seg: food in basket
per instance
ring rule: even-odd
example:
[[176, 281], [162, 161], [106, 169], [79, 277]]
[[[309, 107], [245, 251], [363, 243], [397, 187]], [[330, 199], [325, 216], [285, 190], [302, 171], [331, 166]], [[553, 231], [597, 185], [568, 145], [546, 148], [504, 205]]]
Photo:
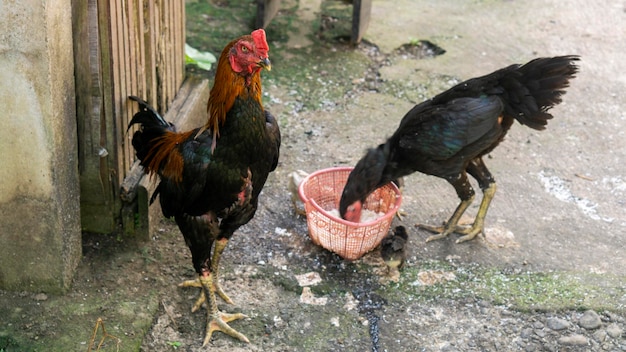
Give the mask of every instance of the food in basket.
[[[360, 223], [366, 223], [374, 221], [379, 218], [383, 217], [386, 214], [383, 212], [376, 212], [371, 210], [365, 209], [363, 209], [361, 214]], [[335, 208], [327, 211], [329, 214], [336, 218], [341, 219], [341, 217], [338, 209]]]

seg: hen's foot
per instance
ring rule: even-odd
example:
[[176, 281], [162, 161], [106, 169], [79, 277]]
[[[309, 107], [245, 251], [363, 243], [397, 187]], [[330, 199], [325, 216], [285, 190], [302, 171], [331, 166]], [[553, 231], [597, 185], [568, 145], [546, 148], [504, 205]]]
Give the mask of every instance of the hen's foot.
[[451, 233], [452, 233], [454, 229], [452, 228], [447, 228], [444, 226], [436, 226], [424, 224], [416, 224], [418, 227], [427, 231], [435, 233], [437, 235], [432, 235], [427, 238], [425, 242], [430, 242], [430, 241], [442, 239], [446, 237]]
[[403, 217], [408, 215], [408, 213], [400, 209], [395, 214], [399, 221], [403, 221]]
[[456, 240], [456, 244], [468, 241], [474, 239], [478, 234], [483, 233], [484, 235], [484, 228], [482, 225], [474, 224], [470, 227], [462, 226], [457, 226], [454, 232], [463, 235]]
[[428, 242], [441, 239], [447, 237], [449, 234], [454, 233], [464, 235], [456, 240], [456, 244], [472, 240], [479, 234], [484, 232], [484, 229], [482, 225], [475, 224], [471, 226], [461, 225], [463, 226], [455, 226], [449, 228], [445, 226], [435, 226], [423, 224], [417, 224], [418, 227], [437, 234], [430, 236], [425, 240]]
[[218, 311], [214, 313], [209, 312], [207, 316], [207, 323], [205, 339], [204, 338], [203, 346], [207, 345], [214, 331], [219, 331], [238, 339], [244, 342], [248, 343], [250, 342], [247, 337], [229, 326], [228, 323], [238, 319], [247, 318], [247, 316], [241, 313], [232, 314], [224, 313]]

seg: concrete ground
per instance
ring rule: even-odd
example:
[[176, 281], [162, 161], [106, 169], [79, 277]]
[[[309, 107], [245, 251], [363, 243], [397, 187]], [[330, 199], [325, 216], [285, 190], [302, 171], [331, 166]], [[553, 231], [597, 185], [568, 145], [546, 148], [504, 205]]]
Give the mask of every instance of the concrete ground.
[[[253, 341], [249, 346], [217, 333], [206, 350], [200, 347], [205, 324], [204, 314], [188, 312], [196, 292], [173, 285], [194, 275], [189, 254], [176, 227], [166, 219], [149, 243], [136, 244], [120, 237], [84, 235], [84, 257], [71, 292], [64, 296], [0, 291], [0, 351], [50, 351], [87, 350], [96, 320], [102, 318], [109, 333], [121, 339], [119, 346], [109, 337], [100, 351], [189, 351], [212, 350], [247, 351], [540, 351], [626, 351], [626, 136], [626, 69], [626, 3], [606, 0], [447, 1], [427, 0], [373, 1], [372, 19], [363, 44], [356, 51], [315, 31], [321, 26], [332, 27], [333, 16], [320, 17], [320, 8], [330, 1], [310, 0], [284, 0], [288, 8], [273, 21], [290, 29], [285, 33], [268, 27], [273, 71], [263, 74], [266, 106], [278, 117], [283, 135], [280, 166], [267, 182], [256, 218], [237, 232], [222, 258], [224, 288], [238, 305], [220, 305], [221, 310], [247, 313], [250, 318], [231, 324]], [[425, 244], [427, 233], [412, 226], [417, 222], [436, 223], [446, 220], [459, 202], [452, 187], [443, 180], [415, 173], [405, 179], [403, 210], [408, 214], [400, 223], [410, 228], [409, 260], [397, 283], [387, 281], [376, 251], [355, 262], [348, 262], [310, 243], [304, 219], [293, 214], [287, 189], [289, 172], [299, 169], [310, 171], [333, 166], [354, 165], [366, 148], [379, 144], [394, 131], [401, 117], [414, 105], [463, 80], [538, 56], [581, 54], [580, 70], [545, 131], [537, 132], [515, 124], [505, 140], [485, 161], [499, 184], [486, 221], [486, 234], [469, 243], [455, 244], [455, 236]], [[229, 16], [196, 15], [197, 8], [254, 8], [246, 2], [221, 3], [189, 0], [188, 5], [188, 41], [203, 50], [220, 50], [202, 46], [202, 39], [223, 33], [228, 40], [247, 30], [253, 14], [243, 20], [233, 9], [234, 26], [221, 24]], [[425, 39], [446, 50], [444, 55], [418, 60], [395, 53], [398, 46]], [[319, 274], [322, 283], [302, 283], [299, 274]], [[285, 24], [290, 15], [298, 20]], [[477, 204], [467, 211], [475, 215]]]

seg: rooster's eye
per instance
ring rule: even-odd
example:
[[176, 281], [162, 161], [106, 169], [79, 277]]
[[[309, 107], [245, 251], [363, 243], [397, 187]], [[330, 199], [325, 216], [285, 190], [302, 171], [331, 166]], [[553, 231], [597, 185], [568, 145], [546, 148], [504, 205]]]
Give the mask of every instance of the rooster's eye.
[[247, 52], [248, 50], [249, 49], [245, 46], [241, 46], [242, 53], [243, 52]]

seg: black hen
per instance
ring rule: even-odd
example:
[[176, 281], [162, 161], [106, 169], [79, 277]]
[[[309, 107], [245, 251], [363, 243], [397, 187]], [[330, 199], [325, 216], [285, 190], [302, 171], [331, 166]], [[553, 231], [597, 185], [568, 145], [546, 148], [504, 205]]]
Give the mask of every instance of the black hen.
[[[453, 232], [466, 235], [458, 239], [457, 243], [472, 239], [484, 230], [484, 221], [490, 202], [496, 191], [495, 181], [483, 162], [482, 157], [493, 150], [502, 140], [515, 120], [536, 130], [543, 130], [552, 115], [547, 111], [561, 102], [561, 97], [579, 69], [574, 62], [579, 60], [579, 56], [571, 55], [549, 58], [539, 58], [522, 65], [512, 65], [484, 76], [468, 80], [414, 107], [403, 117], [397, 130], [384, 144], [369, 150], [357, 164], [349, 176], [340, 201], [340, 214], [345, 219], [358, 223], [364, 199], [375, 189], [389, 182], [417, 171], [446, 179], [455, 189], [461, 201], [452, 216], [443, 227], [419, 225], [423, 228], [439, 234], [428, 237], [427, 241], [442, 238]], [[472, 227], [457, 227], [459, 220], [474, 198], [474, 192], [467, 178], [467, 172], [477, 180], [484, 196]]]

